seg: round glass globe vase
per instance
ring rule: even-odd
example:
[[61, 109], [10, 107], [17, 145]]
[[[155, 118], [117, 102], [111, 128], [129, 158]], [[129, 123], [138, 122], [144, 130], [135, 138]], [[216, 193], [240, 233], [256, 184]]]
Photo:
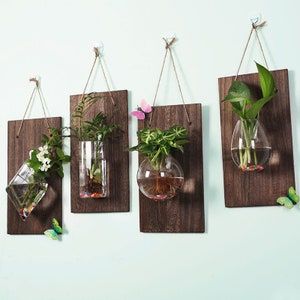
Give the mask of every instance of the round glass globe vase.
[[182, 189], [184, 182], [184, 176], [183, 171], [180, 165], [176, 159], [169, 155], [170, 156], [164, 157], [154, 163], [147, 158], [143, 160], [139, 167], [137, 174], [137, 180], [140, 191], [147, 197], [155, 201], [162, 201], [167, 200], [172, 198]]

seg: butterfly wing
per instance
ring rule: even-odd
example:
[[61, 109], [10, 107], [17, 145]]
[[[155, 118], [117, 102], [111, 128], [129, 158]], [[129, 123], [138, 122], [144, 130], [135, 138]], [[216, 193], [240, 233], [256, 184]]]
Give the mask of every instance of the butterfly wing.
[[53, 218], [52, 221], [52, 226], [56, 233], [58, 234], [62, 234], [63, 231], [61, 226], [60, 226], [58, 221], [56, 220], [58, 219]]
[[142, 99], [140, 103], [140, 107], [144, 113], [148, 113], [152, 112], [152, 107], [151, 105], [147, 103], [145, 99]]
[[293, 204], [297, 204], [299, 202], [300, 198], [299, 194], [298, 196], [297, 194], [294, 188], [294, 187], [291, 186], [288, 191], [288, 197], [295, 203]]
[[53, 240], [58, 240], [58, 235], [54, 229], [49, 229], [45, 231], [44, 232], [45, 235]]
[[289, 209], [293, 208], [294, 205], [292, 201], [287, 197], [280, 197], [275, 201], [278, 203], [283, 206], [284, 206]]
[[145, 113], [141, 111], [137, 110], [136, 111], [132, 111], [131, 114], [131, 115], [135, 117], [139, 120], [144, 120], [145, 118]]

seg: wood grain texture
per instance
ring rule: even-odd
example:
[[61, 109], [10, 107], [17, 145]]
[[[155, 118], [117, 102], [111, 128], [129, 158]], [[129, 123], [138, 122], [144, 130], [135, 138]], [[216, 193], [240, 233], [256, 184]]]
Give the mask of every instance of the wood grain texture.
[[[226, 207], [268, 206], [276, 205], [276, 199], [280, 196], [285, 195], [289, 186], [295, 186], [293, 155], [292, 136], [289, 95], [288, 70], [277, 70], [272, 72], [274, 78], [278, 89], [278, 93], [263, 109], [260, 114], [260, 120], [266, 130], [267, 136], [272, 147], [272, 152], [269, 163], [263, 171], [258, 173], [252, 172], [241, 172], [234, 164], [231, 157], [231, 138], [236, 123], [238, 119], [232, 111], [230, 103], [220, 102], [222, 141], [225, 199]], [[253, 96], [257, 99], [261, 98], [260, 89], [258, 79], [258, 73], [239, 75], [239, 80], [244, 82], [250, 86]], [[231, 77], [219, 78], [219, 90], [220, 100], [224, 99], [235, 76]]]
[[[54, 176], [48, 181], [49, 185], [48, 190], [46, 194], [37, 206], [32, 212], [26, 221], [22, 221], [14, 206], [8, 198], [7, 234], [41, 234], [51, 226], [51, 220], [55, 217], [62, 225], [62, 180], [59, 176]], [[47, 134], [47, 124], [44, 118], [39, 119], [29, 119], [24, 121], [21, 133], [19, 139], [16, 136], [22, 120], [12, 121], [8, 121], [8, 184], [13, 177], [28, 157], [31, 149], [39, 147], [41, 143], [42, 134]], [[61, 128], [62, 124], [62, 118], [58, 117], [53, 118], [47, 118], [51, 127]]]
[[[188, 124], [183, 105], [160, 106], [153, 108], [152, 128], [156, 127], [164, 130], [174, 125], [179, 125], [187, 127], [190, 143], [185, 146], [184, 154], [178, 152], [174, 156], [179, 162], [183, 168], [185, 179], [184, 189], [180, 194], [169, 200], [160, 202], [156, 202], [146, 197], [139, 191], [140, 217], [140, 232], [159, 232], [180, 233], [205, 232], [204, 205], [203, 176], [202, 141], [202, 121], [201, 104], [191, 104], [186, 105], [192, 124]], [[139, 120], [139, 129], [144, 128], [146, 122]], [[139, 153], [139, 164], [144, 158]]]
[[[128, 141], [128, 93], [125, 89], [120, 91], [113, 91], [112, 94], [116, 105], [113, 106], [108, 92], [94, 93], [100, 99], [91, 105], [86, 112], [85, 119], [88, 120], [92, 118], [100, 112], [103, 112], [111, 123], [118, 125], [122, 131], [118, 138], [106, 140], [104, 151], [108, 165], [109, 196], [103, 199], [80, 199], [79, 194], [79, 166], [78, 139], [74, 137], [71, 138], [71, 212], [76, 213], [116, 212], [129, 212], [129, 154], [128, 150], [129, 146]], [[70, 97], [70, 110], [72, 115], [76, 106], [81, 99], [81, 95], [75, 95]]]

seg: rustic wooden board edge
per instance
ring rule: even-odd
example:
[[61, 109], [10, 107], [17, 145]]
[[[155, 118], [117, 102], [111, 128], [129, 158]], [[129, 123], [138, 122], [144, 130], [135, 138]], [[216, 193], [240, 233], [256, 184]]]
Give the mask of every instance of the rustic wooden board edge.
[[[20, 232], [19, 230], [15, 230], [11, 227], [10, 220], [10, 216], [11, 212], [16, 213], [15, 207], [11, 204], [7, 194], [7, 234], [12, 235], [35, 235], [33, 236], [39, 235], [43, 235], [45, 229], [49, 229], [46, 227], [37, 232], [28, 231], [24, 232]], [[54, 181], [55, 179], [59, 187], [59, 191], [60, 199], [56, 200], [60, 202], [58, 208], [59, 212], [52, 216], [48, 217], [49, 228], [51, 227], [52, 222], [52, 218], [55, 217], [61, 225], [63, 223], [62, 202], [62, 178], [55, 176]], [[7, 120], [7, 135], [8, 139], [7, 148], [7, 186], [11, 179], [9, 175], [9, 152], [10, 154], [9, 147], [10, 143], [9, 142], [10, 137], [9, 133], [10, 127], [15, 123], [23, 121], [19, 119], [14, 120]], [[58, 121], [58, 124], [57, 128], [62, 127], [63, 117], [50, 117], [46, 118], [50, 123]], [[36, 122], [43, 121], [44, 123], [45, 118], [32, 118], [30, 119], [24, 119], [24, 123], [28, 121], [38, 121]], [[23, 224], [23, 221], [18, 223]], [[17, 218], [21, 218], [18, 216], [17, 214]], [[20, 165], [17, 169], [19, 169]], [[28, 220], [24, 221], [27, 222]]]
[[[85, 210], [82, 209], [77, 205], [78, 201], [83, 201], [78, 198], [78, 195], [75, 200], [72, 191], [72, 178], [73, 174], [72, 169], [74, 168], [74, 164], [71, 159], [70, 167], [71, 179], [71, 186], [70, 184], [71, 192], [71, 213], [78, 214], [115, 213], [123, 213], [130, 212], [130, 185], [129, 168], [130, 160], [129, 156], [129, 152], [127, 150], [126, 168], [127, 172], [126, 173], [127, 182], [126, 187], [127, 189], [126, 206], [120, 207], [114, 207], [113, 209], [108, 207], [103, 207], [96, 209], [87, 204], [88, 200], [92, 202], [105, 201], [105, 199], [98, 200], [90, 199], [86, 199]], [[123, 89], [121, 90], [117, 90], [111, 91], [112, 95], [119, 94], [117, 93], [122, 93], [126, 94], [126, 103], [124, 103], [124, 107], [126, 106], [126, 112], [125, 120], [127, 120], [126, 125], [125, 132], [127, 148], [129, 148], [129, 128], [128, 107], [129, 103], [128, 98], [128, 90]], [[77, 99], [75, 98], [81, 97], [82, 94], [76, 94], [74, 95], [70, 95], [70, 119], [72, 115], [72, 99]], [[101, 92], [92, 92], [101, 97], [109, 97], [109, 92], [105, 91]], [[100, 109], [98, 107], [97, 112], [104, 111], [106, 109]], [[89, 109], [93, 107], [96, 104], [92, 104]], [[72, 150], [72, 137], [71, 139], [71, 152]], [[106, 100], [110, 102], [110, 99]]]
[[[256, 207], [265, 207], [280, 206], [276, 201], [276, 197], [273, 203], [265, 203], [267, 202], [253, 204], [249, 203], [244, 203], [242, 206], [238, 203], [229, 203], [226, 198], [226, 190], [225, 183], [226, 181], [224, 156], [227, 154], [223, 146], [223, 130], [222, 125], [223, 127], [222, 112], [222, 101], [221, 97], [222, 91], [222, 84], [225, 80], [229, 80], [233, 81], [235, 78], [234, 74], [230, 76], [227, 76], [218, 78], [218, 85], [220, 100], [219, 98], [220, 112], [220, 127], [221, 133], [222, 155], [222, 166], [223, 170], [224, 190], [224, 200], [226, 208], [240, 208], [251, 207], [255, 208]], [[293, 127], [291, 123], [292, 122], [291, 117], [290, 93], [289, 90], [289, 72], [287, 68], [272, 70], [270, 71], [276, 74], [282, 73], [282, 77], [284, 77], [285, 82], [287, 107], [286, 112], [288, 116], [289, 121], [290, 131], [288, 132], [290, 141], [291, 150], [292, 172], [292, 176], [291, 185], [295, 186], [295, 175], [294, 156], [293, 152], [294, 148], [293, 143]], [[253, 76], [257, 76], [257, 72], [249, 73], [241, 74], [240, 77]], [[281, 194], [278, 194], [278, 197], [282, 195]], [[283, 191], [282, 196], [285, 194]], [[286, 190], [289, 188], [287, 186]]]
[[[204, 182], [203, 149], [203, 111], [201, 103], [192, 103], [184, 105], [188, 108], [195, 106], [199, 106], [199, 124], [200, 128], [199, 132], [200, 152], [200, 157], [199, 157], [201, 164], [201, 170], [199, 171], [201, 182], [201, 188], [199, 193], [199, 197], [201, 202], [200, 204], [202, 213], [202, 217], [199, 222], [201, 228], [197, 230], [193, 230], [191, 229], [187, 230], [167, 231], [148, 229], [144, 227], [142, 221], [141, 206], [142, 204], [141, 197], [144, 197], [139, 190], [139, 225], [141, 233], [170, 234], [176, 234], [181, 233], [185, 234], [206, 233], [205, 205], [204, 192]], [[182, 104], [175, 104], [171, 105], [162, 105], [154, 107], [154, 109], [173, 107], [180, 107], [184, 108]], [[149, 117], [148, 115], [146, 121], [138, 121], [138, 129], [144, 128]], [[140, 165], [143, 158], [139, 152], [138, 157], [138, 161]], [[183, 123], [179, 124], [178, 122], [174, 122], [174, 124], [184, 125]], [[182, 114], [184, 116], [184, 110]], [[146, 200], [153, 201], [148, 199]], [[173, 200], [168, 200], [171, 201]]]

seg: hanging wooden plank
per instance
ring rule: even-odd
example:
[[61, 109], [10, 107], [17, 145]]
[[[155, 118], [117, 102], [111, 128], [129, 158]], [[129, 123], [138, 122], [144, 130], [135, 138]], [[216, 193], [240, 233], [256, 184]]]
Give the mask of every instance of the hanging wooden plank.
[[[202, 142], [202, 125], [201, 104], [188, 104], [186, 106], [192, 123], [189, 125], [185, 114], [183, 105], [175, 105], [154, 107], [154, 111], [152, 121], [152, 128], [156, 127], [164, 130], [174, 125], [180, 125], [188, 129], [189, 143], [185, 145], [185, 150], [184, 154], [176, 153], [175, 157], [183, 168], [185, 179], [183, 191], [172, 199], [166, 201], [156, 202], [139, 193], [140, 213], [140, 228], [141, 232], [165, 232], [176, 233], [205, 232], [204, 207], [203, 177]], [[141, 129], [145, 126], [145, 121], [139, 121], [138, 128]], [[144, 158], [139, 153], [139, 164]]]
[[[62, 182], [61, 178], [57, 176], [53, 176], [49, 182], [49, 185], [47, 193], [30, 215], [26, 221], [22, 221], [17, 211], [9, 199], [8, 200], [7, 233], [10, 234], [41, 234], [50, 227], [52, 218], [56, 218], [62, 225]], [[17, 133], [21, 123], [21, 120], [13, 121], [8, 121], [8, 184], [13, 177], [22, 165], [29, 155], [29, 151], [40, 146], [42, 135], [48, 133], [47, 128], [47, 124], [44, 118], [39, 119], [32, 119], [24, 120], [20, 136], [17, 138]], [[62, 128], [62, 118], [58, 117], [47, 119], [51, 127]]]
[[[93, 103], [88, 109], [85, 114], [85, 120], [89, 120], [102, 111], [112, 123], [118, 125], [123, 132], [118, 138], [108, 140], [105, 144], [105, 153], [106, 159], [109, 165], [109, 196], [103, 199], [80, 199], [79, 194], [79, 166], [78, 139], [74, 137], [71, 138], [71, 212], [76, 213], [112, 212], [125, 212], [129, 211], [129, 179], [128, 126], [128, 90], [112, 91], [111, 93], [115, 102], [115, 107], [111, 102], [109, 92], [93, 93], [100, 99]], [[70, 97], [70, 106], [71, 116], [78, 103], [81, 99], [81, 95], [75, 95]]]
[[[264, 126], [270, 143], [272, 147], [272, 153], [267, 167], [261, 172], [241, 172], [234, 164], [231, 157], [231, 139], [234, 127], [238, 119], [233, 112], [230, 103], [220, 102], [221, 123], [222, 137], [223, 163], [225, 195], [225, 203], [226, 207], [267, 206], [277, 205], [275, 200], [280, 196], [285, 195], [289, 186], [295, 186], [291, 122], [288, 75], [288, 69], [272, 71], [278, 90], [277, 95], [263, 109], [260, 114], [260, 121]], [[239, 79], [250, 86], [254, 96], [258, 99], [261, 98], [260, 89], [258, 79], [258, 73], [239, 75]], [[219, 78], [219, 90], [220, 100], [224, 99], [235, 76], [228, 77]]]

